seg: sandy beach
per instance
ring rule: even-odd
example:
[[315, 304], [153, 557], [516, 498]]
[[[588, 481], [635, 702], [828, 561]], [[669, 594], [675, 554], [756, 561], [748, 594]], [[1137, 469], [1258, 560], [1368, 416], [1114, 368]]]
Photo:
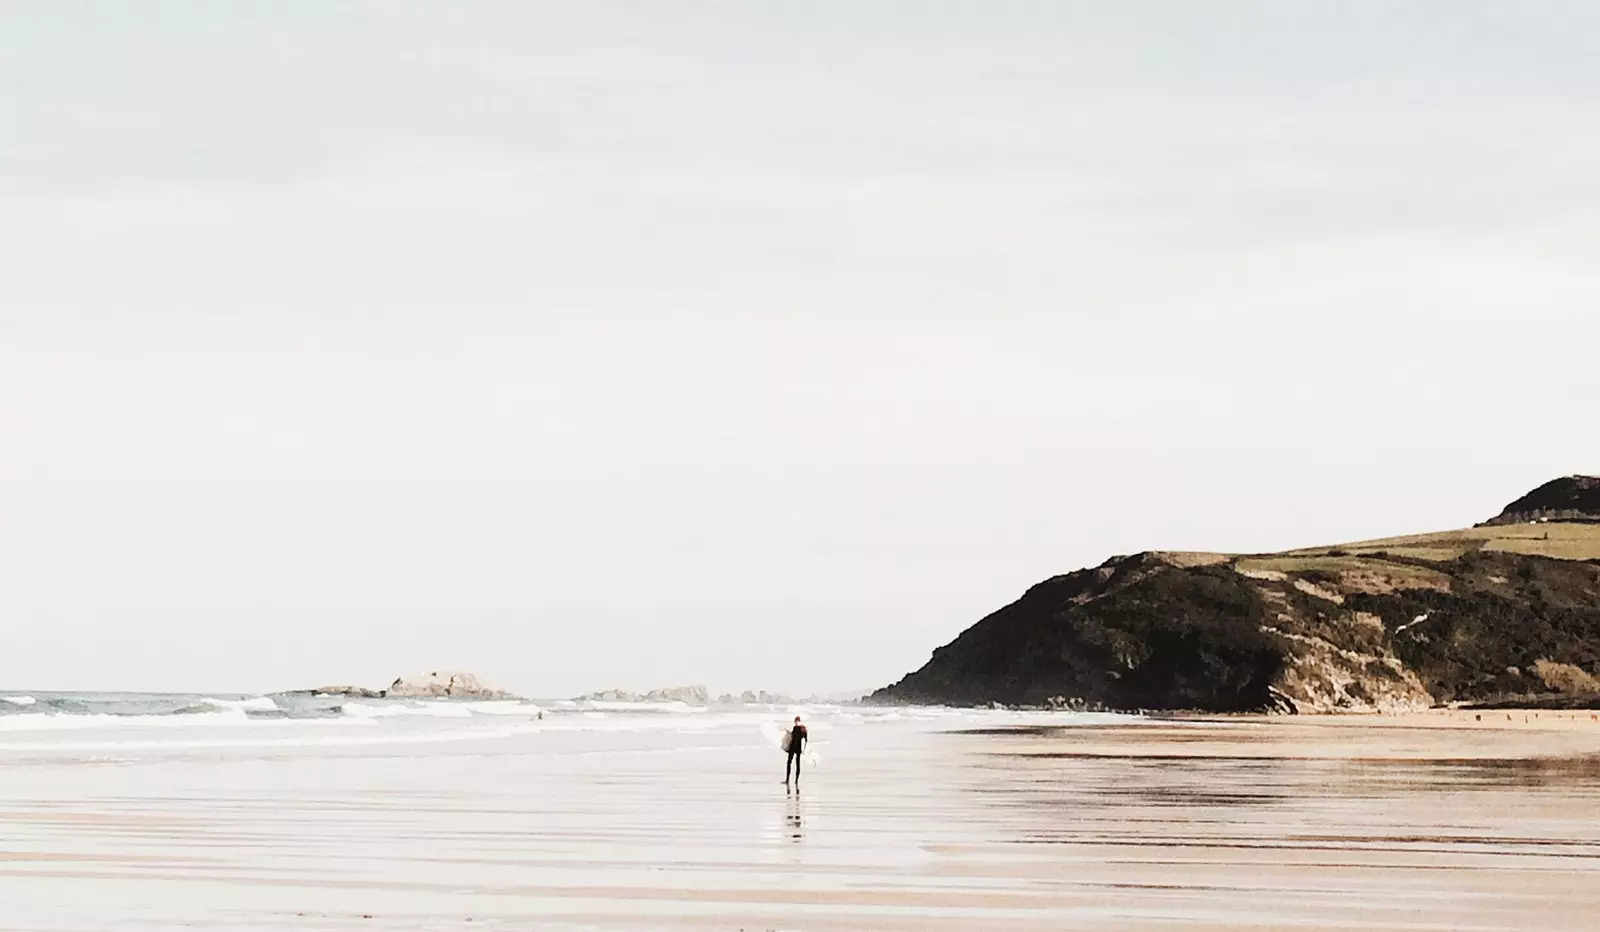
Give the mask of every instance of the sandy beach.
[[782, 758], [760, 739], [759, 724], [783, 712], [577, 717], [565, 722], [389, 721], [358, 727], [307, 724], [185, 731], [182, 736], [0, 734], [0, 930], [199, 929], [280, 930], [609, 929], [763, 930], [1164, 929], [1588, 930], [1600, 912], [1600, 725], [1588, 713], [1540, 712], [1537, 721], [1450, 711], [1395, 718], [1147, 719], [1091, 715], [811, 709], [819, 761], [797, 795], [782, 785]]

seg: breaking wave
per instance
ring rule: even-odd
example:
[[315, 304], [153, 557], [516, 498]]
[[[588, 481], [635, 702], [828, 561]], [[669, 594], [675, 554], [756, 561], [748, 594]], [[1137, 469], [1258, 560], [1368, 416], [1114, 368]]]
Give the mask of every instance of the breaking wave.
[[281, 711], [275, 700], [269, 696], [257, 696], [245, 699], [227, 699], [211, 697], [207, 697], [202, 700], [202, 704], [225, 710], [238, 710], [246, 712], [272, 712]]
[[492, 721], [538, 720], [546, 711], [538, 705], [520, 700], [467, 701], [457, 700], [350, 700], [342, 696], [294, 694], [248, 695], [41, 693], [34, 695], [0, 696], [0, 732], [79, 731], [89, 729], [169, 729], [256, 726], [287, 722], [336, 721], [353, 724], [391, 719], [481, 719]]
[[[771, 706], [730, 704], [699, 706], [676, 701], [648, 702], [609, 700], [460, 700], [437, 698], [354, 698], [335, 694], [284, 693], [265, 695], [227, 694], [70, 693], [37, 691], [0, 697], [0, 755], [40, 749], [105, 749], [300, 746], [500, 739], [508, 736], [544, 734], [557, 743], [616, 733], [716, 733], [728, 728], [754, 738], [753, 724], [775, 715]], [[816, 736], [836, 727], [907, 715], [940, 714], [934, 711], [878, 710], [807, 704], [791, 706], [780, 717], [804, 711]]]
[[176, 728], [188, 728], [200, 725], [229, 725], [246, 723], [249, 719], [242, 710], [182, 714], [178, 713], [163, 715], [137, 715], [42, 713], [14, 714], [0, 717], [0, 732], [74, 730], [105, 728], [123, 729]]

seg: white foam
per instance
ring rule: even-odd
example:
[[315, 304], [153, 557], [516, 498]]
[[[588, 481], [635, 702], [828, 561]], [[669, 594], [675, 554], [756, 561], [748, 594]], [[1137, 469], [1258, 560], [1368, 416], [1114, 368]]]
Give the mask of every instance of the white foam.
[[476, 715], [493, 716], [517, 716], [534, 719], [544, 711], [536, 704], [515, 700], [458, 701], [431, 698], [405, 703], [375, 703], [349, 702], [341, 707], [344, 715], [361, 718], [381, 718], [401, 716], [416, 716], [440, 718], [468, 718]]
[[553, 714], [540, 721], [528, 723], [526, 728], [535, 731], [586, 732], [636, 732], [683, 733], [702, 732], [739, 725], [748, 719], [708, 715], [665, 715], [659, 714], [629, 715], [592, 711], [579, 713]]
[[491, 700], [487, 701], [462, 703], [474, 714], [485, 715], [516, 715], [528, 717], [536, 717], [542, 713], [543, 709], [537, 705], [516, 700]]
[[403, 716], [418, 716], [442, 718], [470, 718], [472, 714], [466, 703], [454, 704], [372, 704], [357, 702], [342, 705], [342, 713], [347, 716], [368, 719]]
[[183, 714], [160, 714], [136, 715], [30, 713], [0, 716], [0, 731], [37, 731], [142, 728], [188, 728], [204, 726], [235, 725], [250, 722], [244, 710], [234, 709], [224, 711]]
[[0, 698], [11, 704], [19, 706], [30, 706], [36, 704], [37, 700], [33, 696], [25, 695], [17, 696], [5, 696]]
[[212, 697], [203, 698], [202, 702], [216, 708], [225, 710], [258, 711], [278, 711], [279, 707], [273, 698], [266, 696], [259, 696], [240, 700], [225, 699]]
[[273, 719], [252, 721], [246, 734], [235, 732], [225, 737], [191, 738], [152, 740], [53, 741], [48, 743], [0, 743], [0, 751], [12, 753], [119, 751], [128, 752], [166, 750], [251, 749], [387, 745], [420, 745], [437, 743], [504, 739], [523, 732], [520, 726], [453, 730], [419, 734], [387, 732], [359, 734], [284, 734], [308, 726], [320, 728], [331, 726], [374, 726], [375, 722], [360, 720], [326, 718], [310, 720]]
[[650, 712], [655, 713], [704, 713], [709, 710], [703, 706], [692, 706], [682, 701], [664, 701], [660, 702], [613, 700], [579, 700], [577, 704], [579, 708], [606, 711]]

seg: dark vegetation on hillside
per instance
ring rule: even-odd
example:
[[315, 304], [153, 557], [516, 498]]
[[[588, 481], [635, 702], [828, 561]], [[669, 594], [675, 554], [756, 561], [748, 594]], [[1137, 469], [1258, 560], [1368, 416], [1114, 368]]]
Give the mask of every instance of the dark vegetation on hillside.
[[1539, 520], [1586, 521], [1600, 522], [1600, 477], [1575, 475], [1556, 479], [1542, 485], [1508, 505], [1501, 514], [1485, 523], [1490, 525], [1520, 523]]
[[1453, 591], [1407, 590], [1387, 595], [1354, 594], [1347, 599], [1348, 607], [1382, 616], [1389, 631], [1425, 613], [1428, 619], [1391, 638], [1395, 654], [1420, 677], [1437, 701], [1489, 701], [1545, 694], [1551, 689], [1534, 668], [1542, 660], [1575, 666], [1585, 671], [1600, 669], [1600, 567], [1592, 563], [1498, 553], [1471, 553], [1439, 567], [1451, 576]]
[[1245, 579], [1226, 567], [1178, 568], [1145, 554], [1047, 580], [1029, 590], [1021, 599], [985, 618], [948, 645], [938, 649], [925, 667], [870, 698], [876, 701], [960, 703], [1044, 704], [1059, 696], [1110, 708], [1202, 708], [1233, 712], [1260, 708], [1270, 703], [1269, 688], [1285, 659], [1260, 629], [1266, 606]]

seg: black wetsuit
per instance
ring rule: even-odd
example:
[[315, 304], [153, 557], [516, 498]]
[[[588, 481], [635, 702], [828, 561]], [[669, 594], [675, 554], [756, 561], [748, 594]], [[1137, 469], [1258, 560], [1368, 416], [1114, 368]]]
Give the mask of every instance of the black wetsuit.
[[801, 770], [801, 755], [808, 737], [807, 727], [802, 724], [797, 724], [791, 729], [789, 747], [786, 762], [786, 783], [790, 778], [790, 773], [792, 768], [793, 780], [798, 781]]

